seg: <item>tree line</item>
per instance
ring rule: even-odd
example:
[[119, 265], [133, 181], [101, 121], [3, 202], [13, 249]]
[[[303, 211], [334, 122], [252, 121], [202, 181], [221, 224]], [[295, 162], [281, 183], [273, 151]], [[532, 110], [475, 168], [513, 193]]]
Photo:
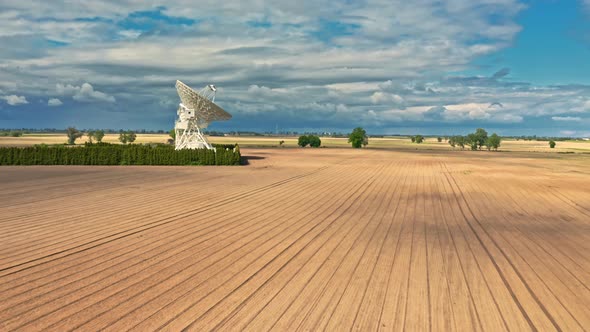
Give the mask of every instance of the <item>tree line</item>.
[[[501, 145], [503, 138], [495, 133], [489, 136], [486, 130], [482, 128], [478, 128], [475, 132], [464, 136], [460, 135], [445, 137], [437, 136], [437, 140], [440, 144], [444, 139], [454, 150], [457, 146], [463, 150], [467, 147], [471, 150], [481, 150], [485, 147], [489, 151], [494, 150], [496, 152]], [[424, 136], [420, 135], [410, 136], [411, 142], [419, 144], [424, 142]], [[555, 148], [557, 139], [548, 139], [549, 148]], [[536, 136], [532, 136], [538, 141], [543, 141], [547, 138], [537, 138]], [[529, 141], [534, 139], [524, 139]], [[515, 138], [510, 136], [507, 138]], [[563, 138], [559, 140], [567, 140]]]
[[[100, 144], [105, 135], [105, 130], [90, 130], [86, 132], [80, 131], [74, 127], [69, 127], [66, 129], [67, 141], [67, 145], [75, 145], [75, 141], [79, 138], [82, 138], [85, 134], [88, 138], [89, 143], [93, 143], [95, 141]], [[119, 137], [118, 140], [123, 144], [132, 143], [136, 141], [137, 135], [134, 131], [129, 130], [125, 131], [121, 130], [119, 133]]]
[[[459, 135], [448, 137], [448, 143], [452, 148], [458, 147], [462, 149], [468, 147], [472, 150], [481, 150], [485, 147], [489, 151], [494, 150], [496, 152], [501, 145], [502, 138], [495, 133], [488, 136], [488, 132], [482, 128], [478, 128], [476, 131], [465, 136]], [[421, 135], [409, 136], [412, 143], [420, 144], [424, 142], [425, 138]], [[444, 137], [437, 137], [437, 142], [442, 142]]]
[[467, 145], [472, 151], [480, 150], [484, 147], [489, 151], [494, 150], [496, 152], [501, 145], [502, 138], [495, 133], [489, 136], [486, 130], [482, 128], [478, 128], [474, 133], [471, 133], [465, 136], [453, 136], [448, 139], [448, 143], [454, 148], [457, 146], [464, 150]]
[[[364, 146], [368, 145], [368, 136], [365, 130], [360, 127], [356, 127], [351, 133], [347, 135], [349, 144], [350, 142], [353, 148], [360, 148]], [[312, 134], [298, 136], [298, 146], [303, 147], [309, 146], [312, 147], [316, 147], [316, 148], [321, 146], [321, 140], [319, 136]], [[280, 141], [279, 144], [281, 147], [284, 143], [284, 141]]]
[[16, 130], [13, 130], [9, 131], [1, 131], [0, 134], [1, 137], [8, 137], [6, 136], [15, 137], [19, 137], [23, 136], [23, 132], [21, 131]]

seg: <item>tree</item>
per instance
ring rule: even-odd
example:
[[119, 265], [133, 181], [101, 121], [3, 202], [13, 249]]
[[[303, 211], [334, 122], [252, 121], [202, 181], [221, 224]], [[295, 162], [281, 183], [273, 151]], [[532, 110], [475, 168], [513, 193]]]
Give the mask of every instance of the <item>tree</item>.
[[103, 137], [104, 139], [105, 134], [104, 130], [98, 130], [94, 131], [94, 136], [95, 140], [99, 143], [102, 142]]
[[421, 135], [416, 135], [415, 138], [415, 143], [419, 144], [423, 143], [424, 139], [425, 138]]
[[12, 137], [19, 137], [23, 136], [23, 132], [21, 131], [12, 131], [8, 134]]
[[126, 144], [127, 142], [127, 134], [125, 132], [121, 131], [119, 136], [119, 140], [122, 144]]
[[309, 137], [306, 135], [301, 135], [298, 140], [298, 145], [301, 147], [305, 147], [310, 144], [309, 140]]
[[486, 141], [488, 137], [488, 133], [482, 128], [478, 128], [474, 134], [475, 135], [474, 137], [475, 141], [477, 144], [477, 148], [481, 150], [481, 149], [485, 144]]
[[455, 136], [454, 140], [455, 140], [457, 145], [463, 150], [464, 150], [466, 141], [466, 138], [463, 136]]
[[286, 141], [283, 140], [279, 141], [279, 145], [282, 147], [285, 142]]
[[119, 137], [119, 141], [124, 144], [129, 143], [133, 143], [136, 139], [136, 133], [132, 131], [121, 131]]
[[500, 146], [501, 142], [501, 137], [499, 136], [495, 133], [494, 133], [487, 139], [485, 144], [488, 150], [493, 149], [496, 151], [497, 151]]
[[366, 146], [368, 143], [368, 137], [365, 130], [360, 127], [356, 127], [348, 136], [348, 142], [351, 143], [353, 148], [361, 148], [362, 146]]
[[412, 143], [415, 143], [416, 141], [416, 137], [415, 136], [411, 136], [410, 138]]
[[89, 131], [85, 134], [88, 136], [89, 143], [93, 144], [91, 143], [94, 143], [92, 141], [94, 137], [95, 133], [94, 131]]
[[455, 137], [451, 137], [448, 139], [448, 143], [451, 147], [452, 146], [453, 149], [455, 149], [457, 143], [455, 139]]
[[443, 138], [442, 140], [442, 137], [437, 137], [437, 140], [439, 143], [442, 142]]
[[136, 139], [137, 136], [135, 132], [133, 131], [128, 131], [127, 133], [128, 137], [127, 135], [127, 140], [129, 143], [133, 143]]
[[466, 143], [470, 146], [471, 150], [477, 150], [479, 146], [479, 137], [474, 133], [470, 133], [472, 134], [468, 134], [466, 139]]
[[308, 141], [310, 146], [316, 148], [321, 146], [321, 138], [320, 140], [319, 136], [313, 135], [309, 135], [308, 137]]
[[75, 145], [75, 140], [83, 136], [84, 134], [76, 129], [75, 127], [68, 127], [67, 130], [68, 144], [71, 145]]
[[552, 140], [550, 140], [549, 143], [549, 145], [551, 149], [555, 148], [556, 144], [556, 142]]

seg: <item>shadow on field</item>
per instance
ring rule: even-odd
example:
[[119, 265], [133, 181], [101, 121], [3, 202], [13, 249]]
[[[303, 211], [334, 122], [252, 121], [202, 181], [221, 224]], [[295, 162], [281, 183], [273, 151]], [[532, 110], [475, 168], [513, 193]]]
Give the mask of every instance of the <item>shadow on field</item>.
[[248, 161], [253, 160], [261, 160], [266, 159], [266, 157], [258, 156], [246, 155], [242, 155], [241, 158], [241, 164], [244, 165], [248, 165], [251, 163]]

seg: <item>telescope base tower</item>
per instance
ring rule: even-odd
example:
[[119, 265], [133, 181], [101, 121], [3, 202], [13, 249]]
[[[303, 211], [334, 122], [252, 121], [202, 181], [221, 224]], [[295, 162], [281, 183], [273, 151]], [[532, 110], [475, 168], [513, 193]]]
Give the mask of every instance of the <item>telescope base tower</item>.
[[175, 146], [175, 150], [188, 149], [199, 149], [203, 148], [212, 149], [214, 148], [201, 131], [198, 121], [197, 113], [192, 109], [188, 108], [181, 103], [178, 110], [179, 118], [175, 125], [175, 135], [176, 133]]

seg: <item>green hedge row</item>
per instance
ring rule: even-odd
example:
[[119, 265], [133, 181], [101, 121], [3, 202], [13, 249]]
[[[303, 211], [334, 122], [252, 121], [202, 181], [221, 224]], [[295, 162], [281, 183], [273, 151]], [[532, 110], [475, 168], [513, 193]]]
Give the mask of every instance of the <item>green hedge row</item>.
[[204, 149], [184, 150], [174, 150], [173, 146], [159, 145], [155, 146], [145, 145], [121, 145], [101, 143], [102, 144], [88, 144], [84, 146], [71, 147], [65, 146], [38, 146], [21, 148], [17, 147], [6, 147], [0, 148], [0, 165], [239, 165], [241, 160], [239, 146], [223, 147], [217, 147], [213, 150]]

